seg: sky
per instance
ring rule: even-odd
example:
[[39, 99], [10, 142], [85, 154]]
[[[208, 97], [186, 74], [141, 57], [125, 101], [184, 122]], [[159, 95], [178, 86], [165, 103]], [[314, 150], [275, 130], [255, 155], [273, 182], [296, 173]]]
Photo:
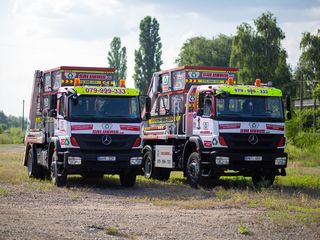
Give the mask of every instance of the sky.
[[28, 116], [31, 92], [33, 81], [34, 70], [45, 70], [60, 66], [80, 66], [107, 67], [107, 53], [110, 49], [110, 43], [113, 37], [121, 37], [122, 45], [127, 48], [128, 67], [127, 82], [128, 87], [133, 87], [134, 52], [139, 46], [139, 23], [144, 17], [149, 16], [155, 17], [160, 25], [160, 34], [162, 45], [162, 70], [175, 67], [175, 61], [184, 42], [191, 37], [200, 36], [211, 38], [220, 34], [235, 35], [237, 26], [244, 22], [248, 23], [253, 27], [253, 21], [266, 11], [272, 12], [276, 18], [278, 25], [283, 31], [286, 37], [281, 43], [288, 53], [288, 62], [292, 68], [296, 67], [300, 54], [299, 45], [303, 32], [310, 32], [315, 34], [320, 27], [320, 0], [232, 0], [226, 1], [204, 0], [117, 0], [0, 0], [0, 109], [7, 115], [22, 116], [22, 103], [25, 99], [25, 116]]

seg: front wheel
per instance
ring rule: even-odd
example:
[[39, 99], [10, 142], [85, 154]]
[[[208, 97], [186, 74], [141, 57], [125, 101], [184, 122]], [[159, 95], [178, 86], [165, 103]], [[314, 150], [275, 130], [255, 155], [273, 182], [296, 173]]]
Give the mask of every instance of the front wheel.
[[51, 169], [51, 177], [53, 184], [57, 186], [58, 187], [62, 187], [66, 185], [67, 179], [67, 175], [64, 170], [63, 166], [63, 162], [61, 161], [60, 160], [56, 151], [55, 151], [52, 156]]
[[186, 172], [187, 170], [187, 181], [190, 186], [194, 188], [196, 188], [200, 185], [202, 185], [203, 180], [201, 174], [201, 170], [200, 157], [198, 152], [194, 152], [188, 157], [187, 167]]
[[126, 173], [120, 174], [120, 182], [123, 187], [133, 187], [135, 185], [136, 179], [136, 174], [133, 172], [130, 172]]

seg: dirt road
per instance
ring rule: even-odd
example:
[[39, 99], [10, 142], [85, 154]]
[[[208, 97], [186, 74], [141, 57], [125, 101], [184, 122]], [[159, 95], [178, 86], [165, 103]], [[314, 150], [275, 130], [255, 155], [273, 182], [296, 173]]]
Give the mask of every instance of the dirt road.
[[[132, 189], [123, 189], [114, 182], [105, 180], [102, 188], [95, 188], [94, 184], [82, 187], [75, 181], [73, 187], [65, 189], [49, 191], [31, 191], [28, 186], [6, 185], [2, 184], [11, 194], [5, 197], [0, 197], [0, 239], [7, 239], [139, 239], [252, 239], [305, 239], [306, 235], [310, 239], [315, 239], [320, 236], [310, 228], [303, 226], [279, 226], [272, 223], [265, 210], [243, 207], [233, 208], [220, 206], [210, 209], [184, 209], [168, 206], [158, 206], [147, 200], [159, 196], [162, 189], [155, 187], [150, 188], [141, 184]], [[251, 231], [247, 236], [238, 232], [242, 223]], [[114, 230], [116, 236], [109, 235], [108, 231]], [[179, 190], [187, 191], [188, 187], [183, 187]]]

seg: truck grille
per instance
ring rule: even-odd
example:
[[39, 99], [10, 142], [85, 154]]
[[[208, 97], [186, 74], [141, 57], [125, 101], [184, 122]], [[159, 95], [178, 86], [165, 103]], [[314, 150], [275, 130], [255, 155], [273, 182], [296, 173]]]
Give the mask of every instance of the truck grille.
[[[101, 134], [74, 134], [71, 136], [75, 137], [79, 145], [82, 150], [105, 150], [103, 151], [112, 150], [126, 150], [131, 149], [136, 139], [140, 135], [111, 135], [105, 134], [107, 135]], [[107, 145], [103, 144], [102, 138], [105, 136], [109, 136], [111, 139], [111, 143]]]
[[[266, 150], [277, 149], [278, 144], [280, 140], [283, 135], [270, 134], [251, 134], [236, 133], [232, 134], [228, 133], [222, 133], [221, 135], [225, 140], [229, 148], [236, 150], [250, 150], [248, 149], [257, 150]], [[250, 143], [249, 138], [251, 135], [255, 135], [256, 136], [258, 140], [256, 144], [254, 144]]]

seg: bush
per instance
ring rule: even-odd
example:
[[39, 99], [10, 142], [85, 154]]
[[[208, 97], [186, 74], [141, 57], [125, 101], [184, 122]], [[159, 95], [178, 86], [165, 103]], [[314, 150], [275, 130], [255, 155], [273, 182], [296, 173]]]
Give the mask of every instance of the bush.
[[309, 149], [313, 147], [320, 147], [320, 134], [318, 133], [312, 133], [302, 132], [298, 132], [298, 134], [296, 134], [295, 141], [295, 145], [300, 148], [307, 148]]
[[0, 134], [0, 144], [16, 144], [23, 143], [24, 135], [23, 131], [19, 128], [9, 128], [9, 129]]
[[296, 110], [294, 114], [292, 119], [286, 123], [286, 134], [290, 141], [292, 141], [295, 145], [296, 143], [296, 139], [299, 134], [299, 132], [315, 132], [320, 132], [320, 109], [316, 109], [316, 119], [319, 121], [316, 121], [316, 127], [314, 130], [313, 125], [313, 116], [314, 110], [312, 109], [305, 109], [301, 111], [300, 110]]

